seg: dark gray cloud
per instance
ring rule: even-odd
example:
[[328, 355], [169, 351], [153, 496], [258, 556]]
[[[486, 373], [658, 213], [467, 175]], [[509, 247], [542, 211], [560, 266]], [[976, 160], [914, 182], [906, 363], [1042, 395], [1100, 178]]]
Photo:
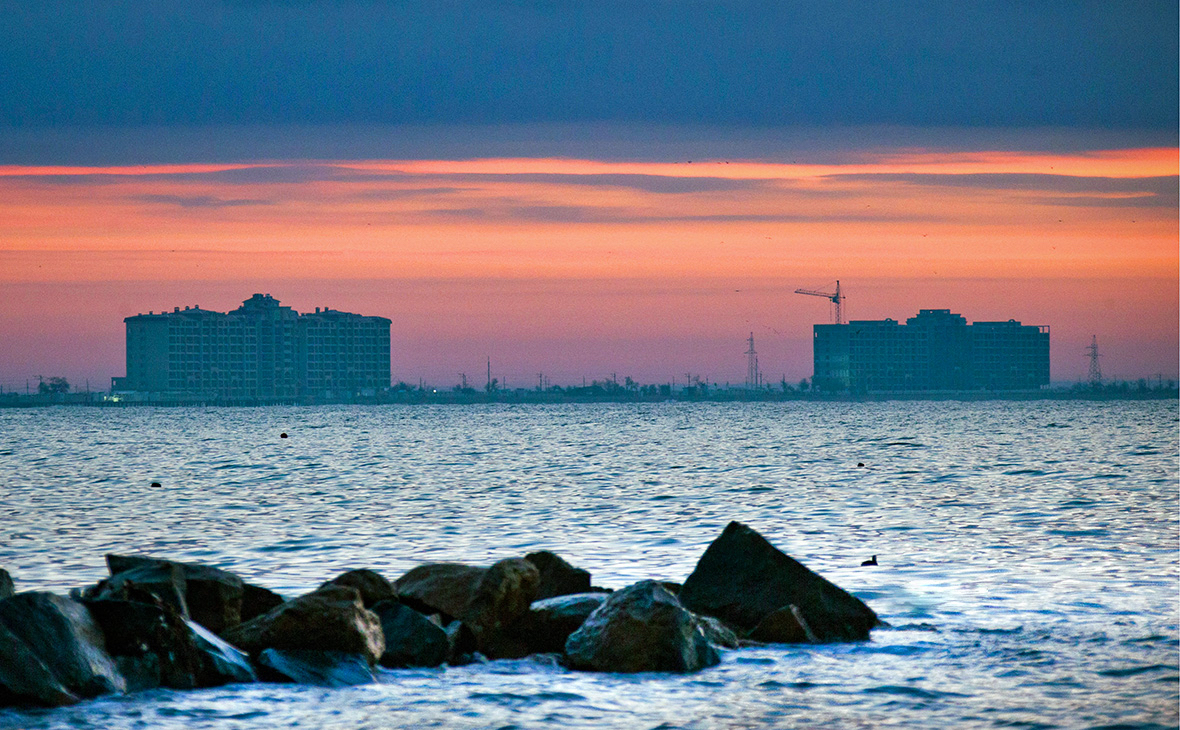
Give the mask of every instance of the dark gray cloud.
[[277, 1], [105, 0], [101, 2], [0, 0], [0, 125], [16, 128], [70, 126], [190, 126], [260, 124], [504, 124], [568, 122], [700, 124], [747, 128], [802, 125], [1049, 126], [1176, 130], [1178, 9], [1175, 0], [1019, 2], [976, 0], [890, 3], [741, 0], [335, 0]]
[[190, 196], [180, 195], [147, 194], [145, 195], [134, 196], [134, 200], [150, 203], [172, 205], [184, 208], [219, 208], [268, 205], [273, 201], [258, 199], [225, 199], [209, 195], [194, 195]]
[[935, 187], [960, 187], [989, 190], [1055, 193], [1069, 195], [1046, 195], [1039, 198], [1044, 202], [1063, 205], [1133, 207], [1176, 207], [1180, 192], [1180, 178], [1173, 176], [1159, 176], [1122, 178], [1095, 176], [1080, 176], [1037, 173], [990, 173], [956, 174], [900, 173], [826, 175], [829, 180], [854, 180], [866, 182], [886, 182]]

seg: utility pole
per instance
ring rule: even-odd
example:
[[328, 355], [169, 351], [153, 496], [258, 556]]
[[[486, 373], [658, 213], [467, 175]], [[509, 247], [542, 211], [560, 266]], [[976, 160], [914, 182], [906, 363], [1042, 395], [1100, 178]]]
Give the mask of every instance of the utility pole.
[[1096, 339], [1096, 335], [1093, 335], [1091, 345], [1085, 349], [1089, 357], [1089, 365], [1088, 380], [1090, 385], [1096, 387], [1101, 386], [1103, 378], [1099, 361], [1100, 356]]
[[755, 348], [753, 332], [751, 332], [748, 341], [748, 349], [745, 353], [748, 358], [748, 369], [746, 382], [747, 388], [756, 388], [759, 384], [759, 374], [757, 354]]

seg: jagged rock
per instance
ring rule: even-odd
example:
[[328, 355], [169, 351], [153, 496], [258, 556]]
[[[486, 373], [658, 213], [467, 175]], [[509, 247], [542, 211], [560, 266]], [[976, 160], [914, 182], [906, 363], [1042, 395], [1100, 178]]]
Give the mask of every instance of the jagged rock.
[[767, 615], [749, 634], [748, 638], [754, 641], [769, 643], [818, 643], [818, 639], [812, 631], [796, 605], [790, 605], [779, 609]]
[[241, 613], [241, 621], [247, 621], [265, 613], [282, 604], [285, 600], [278, 594], [268, 589], [247, 583], [243, 583], [243, 591]]
[[108, 554], [106, 560], [112, 576], [137, 568], [152, 565], [178, 565], [184, 577], [188, 617], [220, 635], [227, 629], [240, 623], [243, 591], [243, 581], [233, 573], [213, 567], [195, 563], [185, 563], [147, 556], [127, 556]]
[[392, 668], [403, 667], [431, 667], [440, 665], [447, 660], [450, 649], [447, 632], [426, 617], [394, 600], [387, 600], [374, 605], [371, 610], [379, 617], [385, 641], [385, 650], [380, 660], [381, 665]]
[[720, 663], [720, 657], [699, 628], [695, 617], [669, 592], [657, 581], [642, 581], [610, 595], [567, 640], [565, 648], [566, 660], [571, 668], [594, 671], [635, 673], [648, 671], [692, 672]]
[[426, 615], [437, 613], [442, 614], [446, 623], [463, 616], [477, 585], [487, 569], [454, 563], [438, 563], [418, 566], [395, 581], [398, 599], [402, 603]]
[[80, 697], [92, 697], [108, 693], [125, 691], [126, 683], [106, 649], [102, 631], [83, 605], [64, 597], [44, 592], [24, 592], [0, 602], [0, 622], [32, 651], [67, 691]]
[[771, 613], [790, 605], [795, 605], [818, 641], [867, 640], [871, 629], [879, 624], [876, 614], [860, 600], [828, 581], [777, 549], [751, 528], [732, 521], [703, 554], [692, 574], [686, 580], [679, 594], [680, 602], [692, 611], [717, 617], [729, 625], [747, 632], [753, 630]]
[[0, 569], [0, 600], [10, 597], [15, 594], [14, 581], [8, 572], [4, 569]]
[[73, 704], [79, 701], [78, 697], [63, 686], [56, 676], [36, 654], [17, 636], [0, 623], [0, 707], [22, 704], [35, 704], [53, 707]]
[[331, 586], [288, 601], [266, 613], [230, 629], [222, 635], [225, 640], [255, 656], [267, 649], [336, 651], [362, 654], [374, 665], [384, 653], [384, 639], [379, 618], [364, 607], [358, 590], [345, 586]]
[[517, 633], [527, 640], [530, 653], [563, 653], [568, 637], [581, 626], [587, 617], [607, 600], [608, 593], [580, 593], [559, 596], [538, 600], [531, 604], [529, 612], [522, 621]]
[[444, 627], [448, 643], [447, 663], [452, 666], [462, 666], [478, 661], [476, 639], [470, 628], [458, 620], [454, 620]]
[[374, 571], [366, 569], [357, 569], [346, 572], [323, 584], [321, 588], [333, 585], [351, 586], [357, 589], [366, 608], [370, 608], [381, 601], [397, 598], [397, 590], [387, 579]]
[[527, 642], [523, 641], [511, 631], [515, 623], [525, 615], [536, 596], [539, 582], [539, 571], [531, 562], [517, 557], [499, 561], [490, 567], [481, 578], [462, 617], [463, 623], [470, 627], [476, 638], [478, 651], [491, 659], [523, 657], [529, 653]]
[[573, 566], [551, 551], [540, 551], [527, 554], [524, 559], [535, 565], [540, 575], [536, 600], [540, 600], [552, 597], [591, 592], [591, 574], [587, 571]]
[[233, 683], [247, 683], [257, 681], [257, 677], [246, 653], [231, 645], [207, 629], [194, 622], [186, 621], [186, 625], [191, 633], [194, 645], [201, 654], [201, 665], [198, 679], [202, 687], [217, 686]]
[[328, 687], [342, 687], [370, 683], [377, 681], [366, 657], [362, 655], [335, 651], [266, 649], [258, 656], [260, 664], [283, 678], [297, 683]]
[[116, 658], [117, 664], [128, 680], [128, 690], [136, 691], [162, 685], [177, 689], [193, 689], [200, 686], [197, 676], [200, 669], [200, 656], [182, 619], [176, 611], [166, 604], [108, 598], [84, 600], [84, 605], [101, 629], [105, 638], [107, 651]]
[[179, 565], [172, 563], [160, 563], [156, 564], [145, 564], [116, 573], [83, 592], [83, 599], [155, 602], [142, 594], [149, 594], [165, 604], [171, 606], [182, 616], [189, 616], [186, 598], [186, 583], [183, 572]]
[[131, 656], [114, 656], [115, 666], [124, 678], [127, 692], [139, 692], [157, 688], [163, 685], [160, 657], [150, 652], [141, 655]]
[[705, 615], [694, 615], [703, 634], [710, 643], [726, 648], [735, 649], [739, 647], [740, 641], [736, 633], [726, 626], [719, 619]]

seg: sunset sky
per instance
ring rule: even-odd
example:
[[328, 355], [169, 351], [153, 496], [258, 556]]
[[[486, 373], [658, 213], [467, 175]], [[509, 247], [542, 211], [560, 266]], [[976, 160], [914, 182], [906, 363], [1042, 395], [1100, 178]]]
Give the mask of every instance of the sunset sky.
[[950, 308], [972, 321], [1001, 319], [1051, 325], [1053, 380], [1085, 377], [1084, 346], [1097, 334], [1107, 376], [1176, 378], [1180, 329], [1177, 113], [1177, 9], [1175, 3], [1019, 5], [1000, 3], [881, 5], [833, 4], [819, 14], [805, 4], [726, 2], [392, 2], [364, 1], [113, 2], [97, 11], [63, 1], [29, 5], [0, 1], [0, 385], [8, 391], [56, 374], [102, 389], [124, 371], [122, 317], [190, 304], [225, 312], [259, 291], [303, 311], [323, 306], [391, 318], [394, 380], [451, 386], [462, 372], [479, 382], [489, 356], [495, 375], [514, 387], [628, 375], [642, 382], [680, 381], [689, 374], [721, 383], [745, 378], [745, 338], [753, 331], [767, 379], [811, 376], [810, 326], [830, 319], [827, 302], [792, 292], [842, 283], [850, 319], [907, 318], [921, 308]]

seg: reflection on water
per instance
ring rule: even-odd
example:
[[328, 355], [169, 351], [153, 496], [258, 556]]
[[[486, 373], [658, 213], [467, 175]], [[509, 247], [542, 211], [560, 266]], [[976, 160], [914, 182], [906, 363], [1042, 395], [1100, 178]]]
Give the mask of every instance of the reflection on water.
[[[0, 411], [0, 562], [24, 589], [65, 590], [103, 576], [105, 552], [141, 552], [217, 564], [288, 595], [303, 592], [344, 569], [367, 566], [394, 578], [418, 563], [443, 560], [484, 563], [538, 549], [551, 549], [593, 572], [595, 584], [618, 587], [646, 577], [683, 580], [705, 547], [732, 518], [750, 524], [792, 555], [863, 598], [892, 625], [866, 644], [752, 649], [726, 653], [722, 666], [690, 677], [574, 674], [540, 658], [438, 670], [385, 671], [380, 685], [340, 690], [268, 685], [112, 697], [64, 711], [0, 715], [0, 727], [642, 727], [879, 726], [1175, 727], [1177, 723], [1177, 403], [919, 403], [454, 406]], [[873, 553], [880, 567], [859, 567]]]

